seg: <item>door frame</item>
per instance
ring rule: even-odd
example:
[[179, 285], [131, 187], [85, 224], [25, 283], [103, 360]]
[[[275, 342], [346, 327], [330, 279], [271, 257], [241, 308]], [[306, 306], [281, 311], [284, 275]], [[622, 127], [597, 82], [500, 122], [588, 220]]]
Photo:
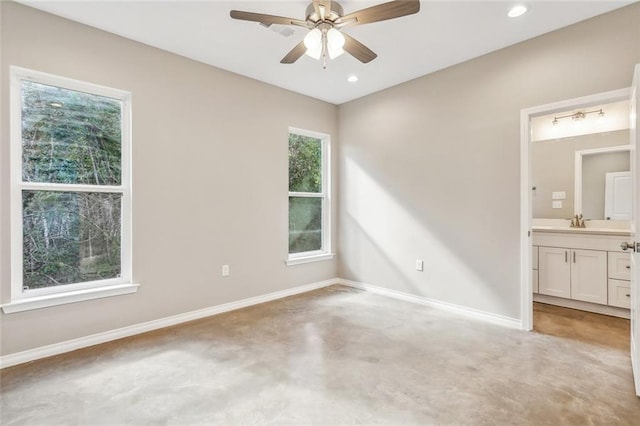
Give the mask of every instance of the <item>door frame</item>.
[[531, 170], [531, 128], [530, 123], [532, 118], [574, 109], [585, 108], [599, 104], [630, 100], [631, 94], [631, 88], [626, 88], [575, 98], [523, 109], [520, 114], [521, 146], [521, 181], [520, 256], [521, 277], [520, 281], [521, 303], [521, 329], [529, 331], [533, 329], [533, 309], [532, 276], [531, 270], [532, 266], [532, 193], [530, 189], [532, 187]]

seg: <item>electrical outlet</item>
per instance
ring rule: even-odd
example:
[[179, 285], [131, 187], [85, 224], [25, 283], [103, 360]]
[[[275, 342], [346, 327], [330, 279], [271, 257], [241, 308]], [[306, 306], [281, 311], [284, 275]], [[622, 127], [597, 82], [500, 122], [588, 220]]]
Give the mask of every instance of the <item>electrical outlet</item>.
[[225, 277], [229, 276], [230, 274], [230, 270], [229, 265], [222, 265], [222, 276]]
[[424, 263], [423, 260], [417, 259], [415, 263], [415, 267], [417, 271], [423, 271], [424, 267]]
[[552, 202], [552, 208], [554, 209], [558, 209], [562, 208], [562, 204], [563, 204], [561, 200], [557, 200]]

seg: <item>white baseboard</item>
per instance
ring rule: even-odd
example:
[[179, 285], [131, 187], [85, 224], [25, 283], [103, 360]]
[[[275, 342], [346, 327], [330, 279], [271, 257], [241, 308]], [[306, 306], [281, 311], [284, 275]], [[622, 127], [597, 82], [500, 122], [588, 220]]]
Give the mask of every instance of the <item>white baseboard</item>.
[[521, 320], [461, 306], [410, 294], [377, 286], [350, 280], [342, 279], [337, 281], [341, 284], [386, 296], [443, 310], [479, 320], [506, 327], [516, 329], [521, 329], [522, 325]]
[[334, 279], [299, 286], [289, 289], [202, 309], [108, 331], [24, 351], [0, 357], [0, 369], [47, 357], [64, 353], [83, 348], [154, 330], [243, 308], [307, 292], [332, 285], [339, 284], [342, 280]]

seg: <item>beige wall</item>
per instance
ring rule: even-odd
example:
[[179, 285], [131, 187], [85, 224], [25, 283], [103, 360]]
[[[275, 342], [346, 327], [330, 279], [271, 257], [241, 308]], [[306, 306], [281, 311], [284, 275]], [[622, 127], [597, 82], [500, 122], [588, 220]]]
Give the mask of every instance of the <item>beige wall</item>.
[[[337, 148], [337, 107], [221, 70], [13, 3], [1, 2], [2, 123], [1, 168], [1, 300], [9, 301], [8, 142], [8, 75], [10, 64], [131, 91], [133, 110], [133, 262], [134, 280], [142, 284], [139, 293], [7, 315], [0, 314], [1, 354], [8, 354], [33, 348], [335, 277], [336, 260], [288, 267], [284, 263], [287, 253], [287, 154], [288, 126], [328, 133]], [[230, 264], [231, 276], [222, 280], [220, 273], [221, 264]]]
[[[618, 130], [618, 131], [534, 142], [531, 149], [531, 168], [532, 184], [536, 189], [532, 194], [532, 209], [534, 218], [551, 218], [564, 219], [572, 217], [574, 212], [575, 151], [613, 146], [628, 145], [630, 141], [629, 130]], [[566, 196], [561, 209], [552, 209], [552, 192], [564, 191]], [[599, 192], [593, 187], [593, 195], [598, 197], [601, 192], [603, 204], [604, 202], [604, 185]], [[588, 196], [591, 192], [591, 188], [584, 187], [583, 191]], [[598, 219], [592, 216], [592, 211], [589, 211], [587, 218]], [[627, 154], [627, 165], [625, 170], [629, 170]]]
[[[520, 318], [520, 111], [524, 108], [630, 86], [634, 64], [640, 61], [640, 3], [536, 38], [340, 106], [340, 169], [339, 244], [341, 277], [402, 291], [513, 318]], [[419, 258], [425, 261], [424, 272], [416, 272], [413, 262]]]

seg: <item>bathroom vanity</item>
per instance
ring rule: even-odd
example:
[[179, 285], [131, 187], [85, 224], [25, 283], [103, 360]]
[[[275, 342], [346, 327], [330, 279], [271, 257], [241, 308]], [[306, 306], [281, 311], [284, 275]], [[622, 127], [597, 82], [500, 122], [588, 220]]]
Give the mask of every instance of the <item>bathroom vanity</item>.
[[630, 293], [630, 254], [620, 247], [621, 243], [628, 241], [630, 231], [624, 222], [595, 221], [588, 223], [586, 228], [571, 228], [568, 221], [538, 221], [534, 219], [532, 245], [532, 266], [533, 300], [541, 302], [621, 317], [629, 319]]

